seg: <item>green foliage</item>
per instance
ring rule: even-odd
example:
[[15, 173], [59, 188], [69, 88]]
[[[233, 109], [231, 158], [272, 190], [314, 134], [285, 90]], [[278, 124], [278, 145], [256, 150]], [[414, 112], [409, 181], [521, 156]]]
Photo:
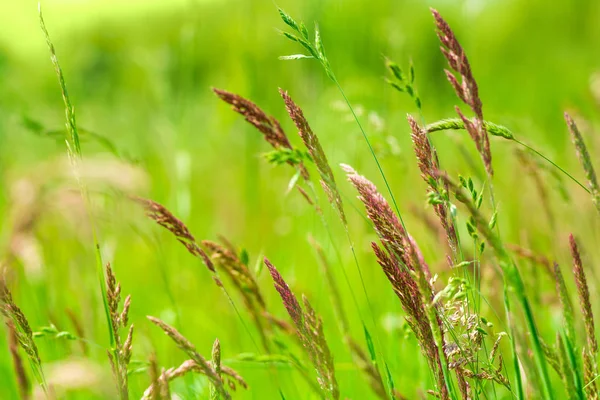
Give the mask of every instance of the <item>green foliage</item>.
[[419, 112], [422, 112], [422, 104], [414, 86], [415, 82], [415, 71], [411, 60], [407, 76], [398, 65], [389, 59], [386, 59], [386, 66], [392, 75], [392, 79], [387, 79], [388, 84], [400, 92], [406, 93], [414, 102]]
[[[558, 294], [551, 273], [512, 249], [514, 243], [569, 269], [564, 233], [573, 230], [580, 239], [592, 294], [596, 288], [598, 219], [584, 188], [597, 201], [597, 188], [591, 186], [598, 125], [592, 71], [596, 70], [595, 2], [545, 4], [523, 1], [506, 4], [443, 10], [464, 46], [480, 88], [494, 157], [495, 181], [482, 181], [461, 118], [443, 119], [426, 125], [442, 167], [450, 176], [465, 175], [458, 183], [464, 203], [437, 177], [428, 183], [440, 189], [426, 194], [414, 164], [404, 115], [425, 103], [428, 117], [450, 116], [457, 100], [443, 79], [438, 46], [433, 43], [433, 27], [422, 4], [384, 0], [304, 3], [286, 1], [280, 5], [320, 25], [305, 24], [280, 10], [286, 37], [302, 50], [281, 58], [308, 62], [280, 63], [282, 44], [272, 33], [278, 15], [270, 2], [148, 2], [109, 9], [99, 1], [75, 8], [68, 4], [46, 4], [41, 32], [32, 28], [36, 12], [23, 2], [7, 5], [0, 63], [3, 88], [0, 94], [0, 213], [3, 217], [1, 265], [9, 286], [32, 326], [56, 322], [33, 332], [50, 385], [66, 400], [117, 398], [106, 357], [106, 321], [102, 311], [104, 262], [98, 256], [95, 277], [91, 259], [101, 253], [116, 264], [124, 293], [132, 293], [131, 321], [137, 327], [132, 350], [140, 361], [129, 364], [130, 398], [140, 398], [152, 381], [148, 354], [156, 351], [158, 373], [176, 368], [185, 356], [145, 320], [145, 314], [156, 315], [186, 334], [206, 354], [217, 335], [225, 349], [220, 363], [215, 356], [206, 362], [234, 367], [249, 382], [249, 390], [232, 393], [232, 398], [318, 398], [318, 383], [293, 334], [286, 331], [283, 308], [263, 271], [262, 253], [274, 259], [294, 291], [306, 294], [320, 316], [333, 355], [342, 398], [365, 399], [378, 398], [340, 332], [358, 338], [368, 364], [380, 369], [387, 399], [412, 399], [435, 387], [434, 379], [392, 289], [379, 270], [368, 245], [375, 237], [349, 186], [336, 179], [347, 214], [347, 227], [341, 226], [298, 171], [294, 176], [259, 164], [313, 164], [307, 152], [296, 148], [271, 151], [216, 103], [206, 88], [215, 85], [244, 93], [281, 120], [284, 131], [292, 132], [274, 92], [279, 85], [289, 91], [303, 108], [332, 165], [347, 161], [377, 183], [384, 179], [394, 210], [403, 212], [402, 224], [419, 243], [434, 280], [434, 304], [450, 301], [469, 305], [455, 318], [477, 317], [473, 331], [485, 336], [485, 345], [461, 367], [479, 376], [468, 378], [473, 399], [546, 398], [590, 398], [596, 376], [587, 375], [579, 314], [563, 308], [565, 320], [557, 318], [559, 301], [575, 300], [572, 280], [562, 281]], [[202, 240], [224, 234], [243, 247], [235, 256], [256, 276], [274, 330], [271, 353], [263, 352], [255, 323], [237, 292], [225, 297], [209, 273], [174, 240], [145, 221], [127, 197], [150, 197], [170, 207]], [[348, 331], [341, 330], [329, 295], [330, 285], [320, 278], [317, 261], [304, 240], [309, 233], [323, 242], [326, 256], [333, 259], [330, 278], [340, 284], [339, 302], [347, 316]], [[381, 133], [398, 141], [398, 152], [373, 164], [361, 139], [369, 139], [361, 124], [373, 110], [382, 119]], [[463, 241], [456, 258], [449, 261], [434, 206], [447, 206]], [[0, 398], [19, 398], [9, 342], [0, 336]], [[172, 394], [183, 398], [208, 397], [210, 382], [203, 376], [184, 376], [171, 380]], [[548, 196], [540, 198], [512, 154], [515, 145], [530, 150]], [[82, 387], [61, 386], [59, 372], [83, 359], [96, 378]], [[578, 127], [575, 144], [584, 157], [578, 165], [560, 114], [567, 103]], [[326, 84], [332, 80], [342, 93], [357, 126], [331, 110], [336, 97]], [[51, 142], [64, 143], [76, 167], [63, 172], [64, 151]], [[454, 343], [468, 343], [463, 331], [450, 329], [443, 333]], [[44, 35], [56, 75], [41, 62]], [[558, 224], [549, 229], [539, 202], [544, 200]], [[322, 212], [322, 217], [292, 188], [305, 190]], [[490, 357], [497, 327], [509, 333]], [[548, 385], [543, 382], [542, 358], [558, 371], [548, 373]], [[58, 173], [82, 178], [80, 182], [48, 180]], [[449, 368], [450, 383], [461, 398], [454, 368]], [[402, 67], [387, 59], [382, 66], [381, 53], [402, 61]], [[42, 372], [24, 367], [32, 382]], [[71, 321], [65, 310], [75, 310], [80, 320]], [[383, 73], [395, 91], [381, 87]], [[323, 75], [310, 60], [317, 60], [329, 79]], [[93, 344], [87, 353], [79, 348], [82, 343]], [[143, 24], [130, 16], [145, 15]], [[121, 162], [107, 167], [107, 159]]]
[[321, 36], [317, 25], [315, 23], [314, 38], [314, 43], [310, 40], [308, 31], [303, 22], [298, 23], [289, 15], [279, 7], [279, 14], [284, 23], [297, 33], [282, 32], [284, 36], [292, 41], [297, 42], [307, 51], [311, 54], [309, 56], [301, 54], [279, 57], [283, 60], [293, 60], [305, 58], [314, 58], [319, 61], [330, 79], [335, 82], [336, 79], [326, 56]]

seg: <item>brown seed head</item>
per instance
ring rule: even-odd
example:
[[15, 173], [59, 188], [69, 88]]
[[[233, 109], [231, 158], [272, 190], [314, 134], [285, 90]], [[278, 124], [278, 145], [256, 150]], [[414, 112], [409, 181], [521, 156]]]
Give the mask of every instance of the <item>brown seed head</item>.
[[450, 71], [446, 70], [445, 73], [451, 85], [460, 99], [471, 108], [476, 117], [474, 120], [470, 120], [463, 115], [457, 107], [457, 112], [459, 116], [463, 121], [466, 129], [476, 144], [477, 149], [481, 156], [487, 171], [488, 175], [493, 176], [492, 159], [488, 135], [483, 123], [482, 103], [479, 96], [477, 84], [473, 76], [469, 62], [463, 49], [449, 25], [441, 16], [437, 10], [430, 8], [436, 23], [438, 37], [442, 45], [441, 50], [448, 62], [450, 68], [460, 76], [460, 83], [456, 76]]
[[343, 223], [346, 224], [346, 220], [341, 197], [338, 191], [333, 173], [323, 149], [318, 138], [313, 132], [308, 123], [301, 109], [284, 90], [278, 89], [285, 103], [287, 112], [296, 125], [299, 134], [314, 162], [321, 178], [321, 183], [323, 188], [326, 193], [331, 204], [336, 208]]
[[569, 237], [571, 253], [573, 260], [573, 272], [575, 277], [576, 285], [580, 301], [581, 309], [584, 319], [584, 323], [586, 330], [587, 341], [589, 350], [596, 356], [598, 353], [598, 346], [595, 334], [594, 316], [593, 315], [586, 275], [582, 263], [579, 250], [576, 241], [571, 233]]
[[219, 89], [213, 88], [214, 93], [225, 102], [231, 105], [233, 110], [243, 116], [247, 121], [258, 129], [264, 136], [266, 141], [270, 143], [275, 148], [284, 148], [293, 149], [288, 139], [277, 120], [271, 116], [267, 116], [265, 112], [254, 103], [236, 94]]
[[264, 261], [271, 275], [275, 285], [275, 287], [282, 299], [284, 305], [293, 322], [297, 327], [303, 325], [303, 313], [300, 305], [297, 299], [281, 275], [273, 264], [265, 257]]

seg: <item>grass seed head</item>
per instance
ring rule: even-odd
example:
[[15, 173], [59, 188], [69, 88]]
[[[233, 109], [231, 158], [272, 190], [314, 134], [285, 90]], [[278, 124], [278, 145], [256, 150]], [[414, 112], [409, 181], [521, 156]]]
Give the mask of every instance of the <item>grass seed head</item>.
[[231, 105], [233, 110], [243, 116], [247, 122], [256, 127], [264, 136], [266, 141], [271, 144], [274, 148], [284, 148], [293, 149], [279, 122], [273, 117], [267, 116], [265, 112], [254, 103], [236, 94], [224, 90], [213, 88], [214, 93], [222, 100]]
[[209, 362], [201, 355], [197, 352], [194, 345], [176, 329], [157, 318], [151, 316], [147, 316], [148, 319], [162, 330], [168, 336], [174, 341], [179, 348], [183, 351], [195, 362], [197, 370], [208, 378], [218, 394], [227, 400], [232, 398], [225, 388], [224, 383], [221, 377]]
[[297, 299], [275, 266], [265, 257], [264, 261], [270, 273], [277, 291], [279, 293], [285, 307], [296, 327], [303, 326], [303, 314], [302, 309]]
[[598, 184], [597, 178], [590, 155], [588, 151], [582, 136], [576, 124], [570, 115], [565, 112], [564, 116], [571, 135], [572, 141], [574, 145], [580, 162], [585, 172], [593, 202], [600, 214], [600, 188]]
[[464, 103], [470, 107], [476, 117], [474, 120], [467, 119], [456, 106], [456, 110], [466, 129], [469, 133], [474, 141], [484, 163], [487, 172], [490, 177], [493, 176], [492, 159], [488, 135], [484, 123], [482, 108], [482, 103], [479, 96], [478, 86], [473, 76], [469, 62], [463, 48], [458, 41], [454, 33], [448, 24], [441, 16], [437, 10], [430, 8], [436, 23], [438, 37], [442, 45], [440, 48], [451, 69], [460, 76], [460, 83], [452, 71], [445, 70], [448, 80], [458, 96]]
[[14, 324], [12, 320], [7, 318], [5, 321], [8, 332], [8, 338], [9, 350], [12, 360], [18, 387], [20, 395], [22, 399], [28, 399], [30, 390], [30, 382], [25, 370], [23, 360], [18, 350], [19, 344], [19, 338]]
[[313, 132], [308, 123], [301, 109], [291, 98], [286, 92], [280, 89], [280, 94], [284, 100], [287, 111], [290, 117], [294, 122], [298, 130], [299, 135], [313, 160], [321, 178], [321, 184], [330, 202], [336, 209], [344, 225], [346, 225], [346, 217], [344, 212], [342, 200], [337, 187], [333, 173], [323, 149], [317, 136]]
[[33, 337], [33, 332], [26, 317], [22, 311], [15, 303], [11, 293], [7, 286], [3, 275], [3, 271], [0, 271], [0, 312], [7, 320], [12, 322], [16, 336], [16, 341], [26, 354], [33, 368], [35, 377], [46, 392], [47, 388], [44, 376], [38, 349]]
[[560, 300], [561, 305], [563, 314], [563, 318], [566, 332], [571, 341], [575, 342], [576, 338], [575, 333], [575, 326], [573, 308], [562, 273], [560, 267], [558, 263], [554, 263], [554, 272], [555, 282], [557, 294]]
[[596, 356], [598, 353], [598, 345], [595, 333], [595, 327], [589, 290], [586, 276], [581, 259], [577, 243], [573, 235], [571, 233], [569, 237], [571, 253], [573, 260], [573, 272], [579, 297], [581, 309], [584, 319], [584, 323], [586, 331], [588, 349]]
[[363, 176], [359, 175], [354, 169], [347, 165], [341, 165], [346, 173], [349, 181], [353, 184], [359, 194], [359, 198], [366, 208], [368, 217], [372, 222], [378, 235], [386, 248], [401, 258], [404, 264], [409, 268], [411, 264], [406, 257], [407, 239], [407, 235], [399, 219], [383, 196], [378, 191], [375, 185]]
[[206, 253], [198, 245], [194, 237], [184, 223], [177, 218], [164, 206], [152, 200], [139, 198], [134, 199], [143, 206], [148, 217], [171, 232], [177, 239], [181, 243], [185, 246], [189, 253], [196, 257], [200, 258], [212, 274], [214, 279], [218, 286], [221, 286], [220, 280], [215, 274], [216, 270], [212, 262]]
[[[433, 192], [441, 199], [445, 197], [442, 192], [447, 193], [447, 188], [440, 185], [436, 176], [439, 165], [435, 151], [433, 150], [426, 130], [420, 127], [416, 121], [412, 116], [408, 115], [408, 121], [412, 132], [411, 136], [419, 168], [423, 178], [428, 184]], [[436, 202], [433, 207], [444, 230], [452, 253], [456, 254], [458, 250], [458, 239], [454, 225], [450, 215], [448, 201], [444, 202]]]
[[266, 257], [265, 262], [271, 274], [276, 289], [279, 293], [284, 305], [296, 328], [297, 334], [317, 373], [317, 380], [320, 386], [327, 398], [338, 399], [340, 394], [335, 375], [335, 369], [333, 361], [333, 357], [330, 351], [324, 334], [322, 320], [316, 313], [305, 296], [303, 298], [304, 310], [300, 305], [297, 299], [281, 275]]

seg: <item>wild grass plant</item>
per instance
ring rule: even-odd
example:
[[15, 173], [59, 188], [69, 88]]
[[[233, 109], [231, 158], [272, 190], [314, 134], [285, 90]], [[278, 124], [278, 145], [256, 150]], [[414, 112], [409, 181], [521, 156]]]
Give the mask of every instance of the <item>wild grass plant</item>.
[[[501, 227], [502, 205], [496, 191], [499, 167], [491, 147], [502, 141], [515, 147], [544, 201], [549, 189], [541, 176], [543, 170], [575, 182], [574, 189], [587, 195], [600, 212], [600, 192], [590, 152], [574, 119], [565, 112], [565, 132], [569, 131], [586, 179], [587, 187], [561, 166], [504, 126], [485, 119], [476, 73], [454, 31], [437, 10], [431, 10], [441, 52], [449, 67], [444, 72], [452, 90], [464, 105], [451, 110], [456, 116], [430, 122], [417, 88], [418, 69], [411, 62], [407, 73], [391, 59], [385, 59], [390, 87], [408, 96], [418, 115], [407, 114], [407, 129], [426, 192], [409, 194], [428, 203], [426, 212], [439, 262], [432, 261], [413, 225], [404, 219], [389, 177], [396, 172], [384, 169], [359, 112], [345, 92], [328, 57], [318, 25], [311, 34], [304, 24], [279, 8], [284, 37], [298, 44], [305, 53], [282, 56], [281, 60], [317, 61], [345, 104], [379, 175], [372, 180], [348, 164], [331, 165], [329, 151], [309, 122], [313, 117], [284, 89], [279, 89], [281, 102], [300, 138], [286, 134], [285, 125], [254, 102], [233, 92], [216, 88], [212, 91], [257, 130], [271, 148], [263, 157], [268, 164], [292, 170], [288, 185], [279, 192], [282, 199], [296, 195], [313, 212], [320, 237], [305, 232], [324, 277], [325, 300], [295, 293], [316, 286], [315, 281], [303, 284], [287, 277], [294, 260], [284, 259], [271, 262], [268, 249], [254, 262], [249, 253], [225, 238], [198, 240], [187, 222], [159, 202], [137, 195], [115, 194], [128, 207], [142, 209], [148, 218], [185, 247], [186, 262], [200, 261], [193, 274], [215, 282], [218, 299], [196, 292], [192, 308], [214, 314], [222, 302], [235, 313], [237, 332], [213, 341], [210, 357], [203, 356], [189, 338], [196, 333], [187, 328], [190, 317], [177, 305], [177, 294], [171, 292], [171, 270], [160, 270], [174, 316], [166, 314], [135, 320], [135, 335], [131, 316], [140, 302], [128, 294], [122, 302], [122, 291], [103, 241], [97, 215], [100, 199], [90, 190], [81, 169], [84, 158], [73, 104], [54, 47], [40, 11], [40, 20], [58, 80], [65, 111], [65, 140], [70, 167], [92, 233], [87, 245], [95, 257], [95, 268], [81, 267], [86, 284], [96, 280], [104, 310], [108, 340], [99, 341], [73, 311], [64, 311], [76, 333], [57, 327], [52, 321], [35, 331], [13, 295], [13, 287], [19, 288], [17, 255], [7, 254], [0, 279], [0, 310], [4, 316], [16, 392], [22, 398], [77, 398], [77, 391], [57, 390], [55, 381], [47, 378], [44, 354], [37, 343], [79, 343], [83, 359], [104, 359], [103, 369], [112, 371], [113, 388], [99, 395], [108, 398], [170, 399], [175, 398], [231, 399], [245, 394], [261, 399], [267, 391], [283, 399], [319, 398], [328, 399], [357, 398], [401, 399], [419, 398], [460, 399], [598, 399], [598, 347], [594, 317], [594, 269], [573, 234], [563, 235], [564, 246], [570, 249], [572, 268], [568, 275], [554, 259], [555, 255], [540, 254], [524, 245], [508, 242]], [[419, 350], [419, 360], [407, 358], [393, 343], [402, 339], [383, 328], [375, 302], [383, 288], [371, 286], [372, 271], [377, 269], [387, 281], [386, 292], [394, 294], [397, 302], [389, 308], [401, 311], [405, 335], [412, 338]], [[460, 139], [464, 150], [473, 146], [472, 171], [452, 171], [436, 146], [436, 137], [452, 130], [466, 131], [472, 143]], [[538, 290], [527, 277], [526, 261], [542, 266], [555, 291], [547, 295], [558, 305], [560, 317], [549, 325], [539, 307]], [[423, 365], [418, 381], [405, 380], [402, 364]], [[157, 326], [182, 353], [163, 354]], [[251, 344], [239, 354], [221, 353], [237, 346], [233, 337]], [[371, 233], [365, 237], [357, 235], [354, 225], [365, 222]], [[347, 186], [358, 194], [359, 207], [346, 194]], [[552, 206], [543, 204], [547, 217], [553, 222]], [[361, 379], [339, 379], [350, 371]], [[386, 191], [380, 191], [374, 181], [381, 180]], [[349, 185], [335, 177], [344, 173]], [[371, 258], [359, 255], [367, 247]], [[213, 315], [218, 326], [220, 315]]]

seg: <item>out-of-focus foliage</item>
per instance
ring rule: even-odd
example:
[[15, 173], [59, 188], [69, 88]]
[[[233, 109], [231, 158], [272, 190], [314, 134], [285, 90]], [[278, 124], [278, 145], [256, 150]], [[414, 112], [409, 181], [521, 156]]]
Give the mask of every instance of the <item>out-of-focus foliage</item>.
[[[332, 257], [333, 251], [314, 211], [294, 192], [285, 194], [292, 174], [265, 163], [262, 154], [270, 150], [255, 131], [217, 99], [209, 88], [220, 87], [251, 99], [280, 121], [295, 145], [301, 143], [277, 90], [280, 86], [294, 98], [319, 137], [340, 184], [368, 291], [389, 363], [397, 388], [414, 399], [414, 380], [428, 376], [414, 339], [405, 339], [399, 306], [368, 248], [374, 237], [369, 226], [350, 205], [354, 194], [335, 166], [344, 161], [381, 184], [364, 142], [338, 92], [315, 60], [282, 61], [277, 57], [296, 53], [298, 48], [280, 35], [283, 25], [272, 1], [238, 0], [42, 1], [45, 20], [63, 69], [80, 128], [83, 155], [82, 174], [90, 185], [104, 259], [111, 262], [125, 293], [131, 293], [130, 320], [136, 327], [132, 359], [145, 361], [154, 348], [161, 366], [176, 366], [183, 360], [168, 338], [158, 337], [144, 315], [154, 315], [174, 325], [207, 355], [216, 336], [221, 341], [224, 363], [234, 365], [251, 387], [236, 394], [241, 398], [277, 398], [277, 387], [264, 384], [272, 377], [269, 368], [257, 363], [233, 363], [237, 354], [258, 351], [248, 330], [249, 316], [239, 317], [205, 270], [164, 231], [156, 229], [128, 199], [128, 195], [149, 197], [166, 205], [190, 227], [197, 239], [214, 239], [221, 233], [245, 250], [252, 269], [266, 253], [298, 293], [306, 293], [323, 318], [338, 370], [339, 386], [356, 399], [370, 395], [341, 342], [335, 340], [338, 332], [316, 257], [306, 239], [310, 231]], [[572, 110], [593, 154], [600, 154], [600, 23], [600, 2], [590, 0], [549, 2], [540, 0], [399, 1], [395, 0], [279, 0], [277, 5], [306, 22], [318, 22], [330, 65], [360, 116], [406, 219], [436, 273], [446, 274], [445, 261], [416, 211], [423, 210], [427, 195], [414, 160], [405, 113], [418, 114], [413, 101], [386, 84], [385, 56], [405, 66], [412, 60], [425, 123], [454, 116], [454, 105], [459, 103], [444, 75], [445, 64], [428, 7], [437, 7], [454, 29], [468, 55], [479, 87], [486, 119], [504, 126], [581, 178], [562, 112]], [[69, 340], [40, 339], [40, 355], [60, 391], [77, 385], [69, 379], [71, 368], [81, 373], [82, 391], [71, 391], [72, 398], [110, 397], [109, 369], [104, 350], [92, 343], [107, 345], [101, 299], [94, 273], [94, 251], [86, 214], [73, 183], [64, 148], [64, 110], [57, 81], [39, 24], [36, 1], [0, 1], [0, 260], [6, 260], [14, 284], [14, 296], [34, 327], [55, 326], [58, 331], [74, 332], [67, 310], [81, 316], [91, 357], [82, 362], [82, 351]], [[568, 252], [564, 232], [572, 229], [579, 207], [591, 207], [588, 197], [574, 185], [545, 172], [545, 180], [554, 193], [567, 187], [569, 198], [553, 195], [547, 199], [558, 217], [552, 234], [533, 182], [507, 142], [492, 137], [500, 226], [508, 241], [519, 242], [566, 263]], [[482, 169], [471, 165], [474, 148], [462, 133], [439, 134], [435, 140], [442, 167], [481, 178]], [[9, 352], [0, 351], [0, 398], [14, 398], [17, 394]], [[304, 393], [303, 385], [291, 368], [281, 367], [279, 387]], [[352, 259], [334, 210], [325, 208], [347, 265]], [[270, 309], [285, 315], [266, 273], [258, 276]], [[598, 243], [597, 221], [583, 219], [578, 226], [591, 248]], [[188, 397], [205, 381], [188, 379], [172, 386]], [[140, 395], [149, 383], [145, 373], [130, 377], [131, 392]], [[358, 338], [363, 338], [356, 315], [351, 322]], [[362, 311], [368, 313], [364, 295], [356, 293]], [[349, 272], [353, 288], [361, 284], [355, 272]], [[7, 347], [4, 336], [0, 334], [0, 350]], [[349, 298], [349, 289], [344, 285], [341, 298]], [[530, 236], [522, 237], [524, 222]]]

